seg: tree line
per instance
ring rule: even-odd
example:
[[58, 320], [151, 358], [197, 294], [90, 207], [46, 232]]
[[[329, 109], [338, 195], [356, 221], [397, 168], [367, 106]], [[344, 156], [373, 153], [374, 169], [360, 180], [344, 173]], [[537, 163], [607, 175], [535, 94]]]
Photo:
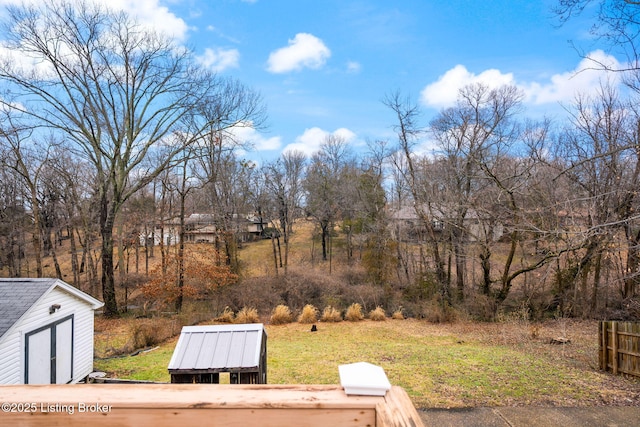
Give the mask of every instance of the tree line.
[[[250, 146], [236, 136], [238, 127], [262, 128], [267, 114], [259, 94], [233, 78], [219, 76], [199, 67], [191, 52], [165, 37], [141, 26], [128, 16], [93, 4], [60, 2], [45, 5], [9, 6], [4, 28], [12, 52], [22, 54], [0, 60], [1, 97], [0, 165], [0, 269], [7, 276], [42, 276], [44, 260], [50, 257], [59, 278], [64, 276], [57, 257], [63, 241], [69, 241], [72, 283], [104, 299], [106, 315], [116, 315], [126, 304], [127, 286], [140, 274], [154, 292], [170, 289], [170, 300], [178, 311], [198, 280], [214, 288], [243, 280], [238, 251], [241, 233], [237, 219], [251, 213], [268, 225], [261, 236], [271, 240], [274, 274], [287, 276], [290, 265], [290, 242], [297, 220], [314, 223], [321, 263], [330, 274], [334, 266], [333, 239], [341, 240], [341, 263], [364, 272], [362, 281], [382, 291], [386, 305], [419, 300], [436, 300], [441, 307], [464, 307], [477, 316], [488, 319], [504, 306], [522, 304], [544, 311], [577, 316], [639, 314], [640, 231], [638, 194], [640, 169], [640, 120], [634, 83], [635, 70], [625, 70], [625, 95], [605, 81], [596, 95], [578, 95], [561, 122], [528, 119], [518, 87], [472, 84], [460, 90], [456, 103], [423, 124], [420, 108], [409, 96], [393, 91], [382, 98], [397, 138], [372, 141], [357, 152], [342, 138], [330, 135], [311, 157], [292, 150], [260, 166], [241, 157]], [[215, 227], [216, 238], [196, 269], [186, 257], [189, 214], [204, 214]], [[149, 272], [149, 257], [161, 256], [160, 272]], [[125, 293], [117, 299], [117, 282]], [[179, 230], [172, 241], [169, 229]]]

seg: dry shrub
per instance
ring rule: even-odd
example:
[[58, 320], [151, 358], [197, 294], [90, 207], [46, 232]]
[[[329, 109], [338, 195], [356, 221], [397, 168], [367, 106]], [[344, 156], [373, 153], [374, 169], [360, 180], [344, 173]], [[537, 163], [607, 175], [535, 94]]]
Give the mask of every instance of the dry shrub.
[[405, 318], [405, 317], [402, 311], [402, 308], [400, 308], [393, 313], [391, 317], [395, 320], [404, 320]]
[[273, 325], [280, 325], [284, 324], [291, 323], [293, 318], [292, 314], [288, 306], [281, 304], [276, 306], [271, 315], [270, 322]]
[[322, 315], [320, 320], [324, 322], [338, 322], [342, 321], [342, 317], [340, 312], [333, 307], [331, 306], [327, 306], [323, 311]]
[[358, 303], [354, 303], [349, 306], [345, 315], [345, 320], [350, 321], [360, 321], [364, 319], [364, 316], [362, 312], [362, 306]]
[[298, 318], [299, 323], [307, 324], [311, 324], [317, 322], [318, 318], [319, 310], [314, 306], [310, 304], [306, 304]]
[[241, 324], [252, 323], [256, 323], [260, 321], [258, 311], [254, 308], [247, 307], [243, 307], [236, 316], [235, 323]]
[[[239, 309], [244, 306], [256, 308], [260, 313], [267, 313], [283, 301], [278, 294], [277, 287], [279, 283], [277, 277], [243, 277], [241, 281], [236, 285], [223, 289], [224, 293], [222, 297], [224, 300], [224, 304]], [[284, 300], [291, 308], [293, 306]]]
[[370, 311], [369, 315], [369, 319], [373, 321], [385, 321], [386, 319], [386, 315], [384, 309], [379, 306], [375, 309]]
[[154, 346], [164, 341], [172, 336], [172, 328], [168, 319], [153, 318], [155, 319], [148, 319], [143, 321], [139, 320], [135, 321], [130, 324], [130, 340], [125, 347], [125, 351], [127, 352], [138, 349]]
[[214, 320], [218, 322], [225, 323], [234, 323], [234, 313], [228, 306], [224, 308], [224, 309], [220, 316], [216, 317]]

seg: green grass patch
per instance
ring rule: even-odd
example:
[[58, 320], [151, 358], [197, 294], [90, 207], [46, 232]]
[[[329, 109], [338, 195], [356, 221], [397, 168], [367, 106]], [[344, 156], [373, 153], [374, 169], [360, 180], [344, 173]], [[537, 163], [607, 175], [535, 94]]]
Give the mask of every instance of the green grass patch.
[[[364, 321], [360, 322], [318, 323], [318, 332], [311, 332], [308, 325], [295, 323], [277, 326], [267, 326], [268, 342], [268, 382], [272, 384], [339, 384], [338, 365], [364, 361], [382, 366], [392, 384], [402, 386], [408, 393], [417, 407], [446, 407], [524, 405], [575, 405], [601, 403], [617, 391], [611, 391], [610, 377], [583, 365], [576, 367], [571, 357], [563, 357], [565, 351], [559, 347], [541, 343], [518, 345], [497, 344], [474, 338], [480, 336], [472, 330], [467, 332], [415, 320], [393, 320], [385, 322]], [[95, 369], [104, 371], [115, 377], [145, 380], [169, 381], [167, 367], [176, 343], [175, 338], [153, 351], [136, 356], [95, 361]]]

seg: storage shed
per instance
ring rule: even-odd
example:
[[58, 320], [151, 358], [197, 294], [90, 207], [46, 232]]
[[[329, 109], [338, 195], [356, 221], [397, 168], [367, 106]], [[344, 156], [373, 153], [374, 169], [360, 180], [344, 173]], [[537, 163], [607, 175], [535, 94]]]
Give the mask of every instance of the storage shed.
[[12, 279], [0, 279], [0, 384], [57, 384], [76, 383], [84, 379], [93, 369], [94, 310], [103, 306], [102, 302], [58, 279], [46, 278], [38, 279], [14, 278]]
[[177, 344], [168, 367], [172, 383], [219, 383], [219, 373], [224, 372], [230, 373], [230, 384], [267, 384], [267, 368], [266, 364], [267, 350], [266, 342], [267, 338], [263, 324], [255, 324], [189, 326], [183, 327]]

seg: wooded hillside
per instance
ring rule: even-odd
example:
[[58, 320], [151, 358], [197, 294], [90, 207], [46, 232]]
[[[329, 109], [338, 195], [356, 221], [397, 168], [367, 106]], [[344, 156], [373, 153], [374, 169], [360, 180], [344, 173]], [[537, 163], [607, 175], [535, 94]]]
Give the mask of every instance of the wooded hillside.
[[640, 222], [638, 217], [640, 178], [640, 116], [634, 90], [624, 96], [603, 82], [599, 95], [578, 97], [562, 120], [531, 120], [521, 106], [524, 95], [516, 86], [490, 87], [477, 83], [461, 89], [455, 106], [442, 110], [430, 123], [421, 123], [418, 105], [398, 92], [383, 97], [396, 137], [355, 148], [333, 134], [311, 158], [292, 150], [259, 166], [241, 157], [250, 144], [237, 138], [237, 127], [260, 127], [266, 117], [260, 96], [234, 79], [220, 77], [199, 68], [189, 52], [175, 49], [171, 41], [143, 29], [128, 17], [97, 8], [73, 9], [63, 4], [9, 8], [6, 25], [14, 49], [42, 59], [47, 66], [29, 73], [10, 61], [0, 62], [0, 83], [7, 95], [1, 99], [0, 170], [0, 273], [4, 276], [57, 276], [105, 301], [105, 315], [117, 315], [130, 305], [180, 312], [185, 302], [213, 304], [212, 309], [252, 305], [264, 310], [283, 302], [298, 310], [307, 303], [344, 308], [354, 302], [392, 312], [402, 307], [410, 315], [446, 320], [460, 314], [490, 320], [503, 311], [524, 310], [532, 316], [636, 318], [640, 315]]

